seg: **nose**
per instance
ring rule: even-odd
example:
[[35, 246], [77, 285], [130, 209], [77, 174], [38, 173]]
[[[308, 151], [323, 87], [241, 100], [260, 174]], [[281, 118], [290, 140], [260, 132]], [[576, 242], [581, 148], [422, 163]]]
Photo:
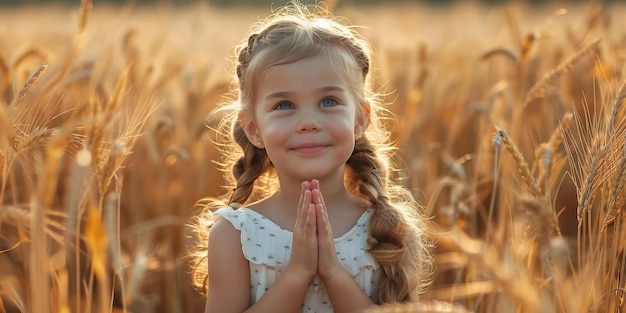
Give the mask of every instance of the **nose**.
[[302, 110], [300, 114], [297, 126], [298, 133], [312, 132], [316, 132], [320, 130], [322, 125], [320, 122], [320, 117], [312, 110]]

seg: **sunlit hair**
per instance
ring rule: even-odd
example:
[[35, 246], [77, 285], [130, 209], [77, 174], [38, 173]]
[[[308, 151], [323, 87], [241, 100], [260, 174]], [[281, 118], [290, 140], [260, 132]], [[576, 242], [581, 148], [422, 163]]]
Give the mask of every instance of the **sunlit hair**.
[[372, 90], [370, 69], [371, 49], [368, 43], [351, 28], [342, 25], [322, 7], [308, 7], [294, 3], [275, 12], [271, 17], [252, 28], [250, 36], [236, 48], [236, 63], [237, 99], [221, 106], [211, 113], [212, 120], [216, 122], [217, 144], [223, 151], [220, 166], [224, 173], [229, 193], [222, 199], [205, 199], [201, 203], [203, 210], [193, 225], [198, 239], [197, 245], [192, 252], [194, 285], [203, 293], [207, 292], [208, 280], [206, 259], [207, 255], [208, 230], [212, 222], [211, 211], [227, 205], [237, 208], [261, 199], [274, 192], [278, 186], [274, 169], [264, 149], [257, 148], [249, 141], [236, 117], [241, 110], [252, 110], [256, 82], [272, 66], [291, 63], [318, 56], [326, 57], [341, 79], [352, 88], [351, 93], [358, 103], [357, 113], [369, 115], [368, 125], [364, 135], [355, 141], [355, 149], [347, 162], [345, 177], [347, 188], [355, 195], [369, 201], [375, 210], [370, 224], [370, 252], [383, 269], [379, 285], [378, 303], [414, 301], [430, 280], [431, 264], [430, 246], [424, 233], [425, 229], [420, 213], [421, 209], [407, 189], [393, 182], [391, 175], [394, 170], [392, 159], [393, 146], [381, 120], [386, 112], [376, 93]]

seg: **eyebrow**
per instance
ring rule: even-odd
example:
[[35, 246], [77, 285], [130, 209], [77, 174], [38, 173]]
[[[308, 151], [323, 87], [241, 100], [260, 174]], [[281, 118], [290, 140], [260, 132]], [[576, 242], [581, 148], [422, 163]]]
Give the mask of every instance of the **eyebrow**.
[[[284, 98], [289, 96], [293, 94], [293, 92], [287, 91], [279, 91], [267, 95], [264, 97], [265, 99], [280, 98]], [[335, 91], [342, 92], [346, 91], [345, 90], [344, 88], [337, 86], [327, 86], [319, 88], [315, 91], [318, 93], [323, 93]]]

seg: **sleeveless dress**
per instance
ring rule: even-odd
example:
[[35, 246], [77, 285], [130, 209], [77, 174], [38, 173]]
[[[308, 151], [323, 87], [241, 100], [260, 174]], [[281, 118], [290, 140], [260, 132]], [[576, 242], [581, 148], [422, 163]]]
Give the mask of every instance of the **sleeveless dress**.
[[[250, 275], [250, 301], [251, 305], [257, 302], [274, 282], [288, 264], [291, 255], [292, 239], [292, 233], [276, 224], [268, 218], [248, 208], [233, 209], [229, 207], [219, 209], [214, 213], [228, 220], [235, 228], [241, 232], [241, 240], [243, 255], [249, 261]], [[346, 271], [351, 274], [358, 284], [375, 303], [378, 292], [378, 281], [380, 276], [379, 265], [368, 252], [369, 246], [366, 241], [368, 237], [369, 222], [373, 213], [373, 209], [367, 209], [351, 229], [342, 235], [334, 239], [338, 259]], [[333, 308], [322, 280], [317, 275], [310, 285], [300, 312], [314, 313], [333, 312]]]

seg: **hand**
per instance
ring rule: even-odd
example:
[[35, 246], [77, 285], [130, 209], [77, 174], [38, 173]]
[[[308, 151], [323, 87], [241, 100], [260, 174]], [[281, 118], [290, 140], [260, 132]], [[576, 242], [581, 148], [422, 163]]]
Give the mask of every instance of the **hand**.
[[318, 269], [318, 240], [316, 234], [316, 208], [312, 201], [311, 183], [307, 181], [302, 183], [301, 194], [298, 207], [295, 226], [294, 225], [291, 258], [286, 270], [302, 277], [308, 283], [312, 280], [317, 273]]
[[311, 180], [311, 188], [312, 204], [314, 205], [316, 214], [318, 257], [317, 272], [323, 280], [333, 277], [334, 273], [344, 270], [338, 259], [334, 243], [334, 238], [327, 213], [327, 208], [324, 202], [319, 185], [319, 181], [315, 180]]

